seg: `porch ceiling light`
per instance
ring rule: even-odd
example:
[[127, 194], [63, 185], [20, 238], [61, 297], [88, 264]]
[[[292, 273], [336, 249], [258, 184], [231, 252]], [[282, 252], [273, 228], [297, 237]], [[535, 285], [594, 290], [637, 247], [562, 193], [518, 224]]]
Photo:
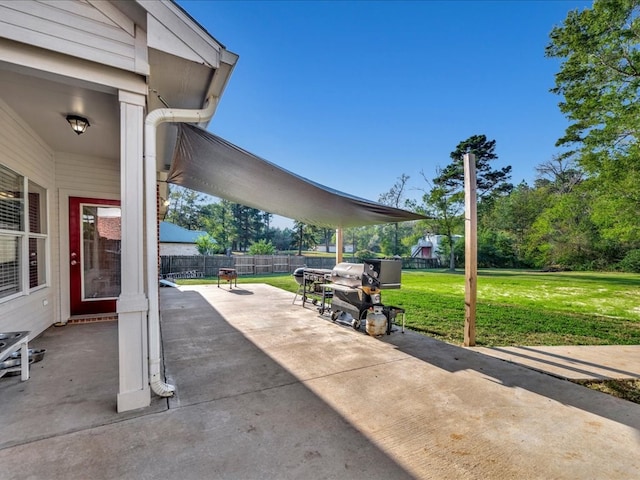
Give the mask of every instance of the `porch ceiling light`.
[[85, 118], [80, 116], [74, 115], [67, 115], [66, 119], [75, 133], [80, 135], [85, 132], [90, 125], [89, 121]]

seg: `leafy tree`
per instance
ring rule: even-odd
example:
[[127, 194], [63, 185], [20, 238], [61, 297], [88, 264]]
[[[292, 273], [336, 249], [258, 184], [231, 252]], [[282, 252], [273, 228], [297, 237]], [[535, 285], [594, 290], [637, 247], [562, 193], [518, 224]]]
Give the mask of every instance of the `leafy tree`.
[[512, 190], [513, 186], [508, 182], [512, 166], [507, 166], [500, 169], [492, 170], [490, 162], [499, 159], [495, 151], [496, 140], [487, 140], [486, 135], [474, 135], [459, 143], [456, 148], [450, 155], [452, 162], [439, 172], [437, 177], [433, 179], [433, 184], [439, 187], [444, 187], [452, 193], [464, 191], [464, 154], [472, 152], [475, 156], [476, 168], [477, 194], [480, 199], [507, 194]]
[[537, 177], [535, 183], [536, 187], [545, 188], [550, 192], [562, 194], [570, 192], [585, 179], [584, 171], [575, 164], [574, 160], [565, 156], [556, 156], [551, 160], [544, 162], [536, 167]]
[[570, 267], [580, 269], [588, 268], [600, 255], [596, 247], [599, 240], [597, 229], [590, 218], [590, 198], [591, 192], [582, 191], [563, 195], [556, 195], [550, 207], [540, 214], [534, 223], [526, 245], [526, 254], [530, 262], [537, 267], [559, 266], [563, 268]]
[[485, 211], [493, 204], [488, 200], [494, 200], [509, 193], [514, 188], [508, 181], [510, 177], [511, 166], [493, 170], [490, 163], [498, 158], [495, 152], [496, 141], [487, 139], [486, 135], [474, 135], [459, 143], [454, 151], [450, 153], [451, 163], [444, 168], [437, 171], [437, 176], [430, 182], [422, 175], [431, 187], [429, 191], [423, 196], [424, 213], [433, 218], [430, 230], [434, 233], [444, 235], [448, 238], [449, 269], [454, 271], [456, 258], [454, 245], [455, 241], [454, 235], [460, 232], [463, 227], [464, 199], [464, 154], [472, 152], [475, 156], [476, 178], [476, 186], [478, 197], [487, 204]]
[[453, 272], [457, 263], [459, 265], [464, 264], [465, 256], [465, 242], [464, 238], [457, 236], [450, 238], [448, 242], [439, 245], [436, 253], [442, 257], [452, 259], [453, 268], [450, 266], [449, 270]]
[[171, 185], [169, 189], [169, 197], [170, 203], [164, 220], [190, 230], [198, 230], [202, 228], [200, 211], [201, 203], [204, 198], [203, 195], [195, 191], [182, 187]]
[[617, 266], [619, 270], [627, 272], [636, 273], [640, 273], [640, 249], [635, 249], [628, 252], [624, 258], [619, 262]]
[[591, 9], [570, 11], [562, 26], [555, 26], [550, 35], [551, 42], [546, 48], [546, 56], [563, 60], [560, 71], [556, 75], [555, 86], [551, 91], [565, 98], [559, 104], [560, 110], [569, 118], [570, 123], [564, 136], [558, 141], [558, 145], [575, 146], [582, 153], [581, 162], [591, 173], [599, 171], [603, 162], [617, 154], [627, 155], [638, 139], [638, 119], [640, 111], [640, 53], [638, 46], [640, 35], [640, 2], [636, 0], [596, 0]]
[[214, 238], [208, 234], [198, 236], [195, 241], [198, 252], [202, 255], [213, 255], [220, 252], [220, 247]]
[[258, 241], [251, 244], [248, 251], [249, 255], [273, 255], [275, 252], [275, 248], [273, 244], [269, 241], [263, 239]]
[[423, 195], [423, 205], [419, 210], [432, 219], [426, 221], [428, 230], [434, 234], [445, 235], [448, 240], [448, 247], [446, 251], [449, 257], [449, 270], [455, 271], [456, 258], [454, 246], [455, 242], [455, 235], [461, 231], [463, 227], [464, 199], [464, 192], [456, 190], [454, 186], [447, 185], [446, 182], [436, 183], [436, 180], [442, 176], [442, 170], [438, 169], [438, 176], [431, 184], [422, 171], [421, 173], [426, 182], [431, 185], [431, 189]]
[[557, 143], [570, 149], [566, 155], [576, 154], [580, 165], [590, 176], [590, 186], [595, 195], [592, 206], [593, 220], [606, 238], [627, 241], [627, 248], [637, 248], [640, 229], [637, 213], [640, 209], [640, 147], [639, 143], [640, 91], [640, 0], [596, 0], [592, 8], [570, 12], [562, 25], [554, 27], [550, 35], [550, 42], [546, 49], [546, 56], [562, 60], [560, 71], [556, 74], [553, 92], [564, 98], [558, 105], [570, 122], [563, 137]]
[[518, 266], [518, 262], [511, 237], [504, 233], [481, 229], [478, 233], [478, 253], [477, 251], [478, 266], [484, 268], [512, 268]]
[[[479, 223], [479, 229], [493, 232], [497, 234], [506, 235], [510, 240], [510, 244], [513, 249], [513, 254], [516, 259], [516, 266], [528, 266], [525, 256], [526, 245], [533, 226], [537, 219], [545, 209], [552, 205], [554, 196], [549, 186], [540, 186], [534, 189], [522, 181], [509, 195], [496, 199], [491, 208], [484, 213]], [[481, 241], [479, 235], [479, 251]]]
[[260, 212], [263, 224], [262, 230], [263, 234], [267, 240], [269, 240], [272, 230], [270, 226], [270, 223], [273, 216], [273, 214], [266, 212]]
[[316, 246], [317, 244], [318, 229], [316, 227], [300, 222], [296, 220], [294, 223], [294, 229], [296, 232], [296, 236], [293, 243], [298, 250], [298, 255], [302, 255], [302, 250], [312, 248]]
[[335, 230], [328, 228], [320, 228], [319, 231], [320, 238], [321, 238], [325, 246], [325, 251], [329, 253], [329, 249], [331, 241], [335, 233]]
[[233, 217], [233, 224], [237, 232], [237, 239], [236, 246], [239, 251], [247, 251], [250, 244], [255, 238], [259, 238], [263, 234], [265, 226], [263, 219], [262, 212], [256, 209], [242, 205], [236, 204], [232, 204], [231, 210]]
[[270, 241], [272, 242], [276, 249], [276, 250], [285, 251], [290, 249], [293, 241], [294, 232], [288, 228], [283, 229], [277, 228], [271, 228], [269, 234]]
[[203, 206], [200, 211], [205, 230], [214, 238], [223, 249], [232, 248], [233, 243], [237, 238], [237, 231], [233, 221], [232, 208], [233, 203], [226, 200], [221, 200], [217, 203], [213, 203]]
[[[386, 192], [380, 195], [378, 201], [382, 204], [396, 208], [401, 208], [405, 199], [404, 197], [407, 184], [410, 177], [405, 174], [402, 174], [388, 192]], [[397, 222], [393, 224], [393, 244], [392, 248], [382, 246], [382, 250], [387, 254], [395, 255], [399, 255], [403, 252], [400, 251], [401, 247], [399, 240], [399, 223]], [[385, 233], [389, 229], [382, 226], [381, 231], [383, 239], [386, 237]]]

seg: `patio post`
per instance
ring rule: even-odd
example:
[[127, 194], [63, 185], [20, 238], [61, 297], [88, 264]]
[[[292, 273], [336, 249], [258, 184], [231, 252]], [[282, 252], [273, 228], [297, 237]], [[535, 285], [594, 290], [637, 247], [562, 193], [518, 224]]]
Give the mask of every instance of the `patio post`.
[[143, 131], [145, 96], [120, 90], [119, 97], [121, 112], [121, 292], [117, 302], [118, 322], [119, 390], [117, 398], [117, 411], [121, 412], [148, 406], [151, 398], [149, 385], [147, 355], [147, 321], [148, 301], [144, 289], [144, 261], [143, 238], [144, 233], [143, 174]]
[[475, 346], [476, 320], [477, 278], [477, 205], [476, 182], [475, 154], [466, 153], [464, 157], [465, 214], [465, 315], [464, 338], [464, 346]]

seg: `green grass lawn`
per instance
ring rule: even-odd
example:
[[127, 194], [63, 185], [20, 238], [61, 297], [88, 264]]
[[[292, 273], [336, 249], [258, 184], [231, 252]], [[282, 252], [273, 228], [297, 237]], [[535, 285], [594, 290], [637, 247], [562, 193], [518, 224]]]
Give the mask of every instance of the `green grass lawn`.
[[[640, 344], [640, 275], [609, 273], [575, 272], [547, 273], [499, 270], [480, 270], [478, 281], [476, 344], [482, 346]], [[383, 290], [383, 304], [399, 306], [406, 310], [407, 327], [455, 344], [461, 344], [463, 340], [464, 310], [464, 272], [422, 271], [404, 270], [402, 276], [402, 288], [398, 290]], [[293, 292], [297, 290], [297, 284], [290, 274], [239, 277], [239, 283], [265, 283]], [[218, 280], [180, 280], [179, 284], [211, 282]]]

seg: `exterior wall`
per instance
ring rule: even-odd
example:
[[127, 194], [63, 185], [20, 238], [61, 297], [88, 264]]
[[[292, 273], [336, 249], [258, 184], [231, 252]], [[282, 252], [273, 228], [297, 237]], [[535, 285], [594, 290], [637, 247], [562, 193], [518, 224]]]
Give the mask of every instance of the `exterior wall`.
[[160, 256], [184, 256], [199, 255], [196, 245], [192, 244], [176, 243], [172, 243], [164, 242], [160, 244]]
[[96, 157], [88, 157], [65, 153], [55, 153], [56, 171], [55, 179], [58, 203], [60, 240], [59, 255], [60, 260], [59, 279], [60, 288], [59, 309], [59, 320], [66, 323], [70, 315], [69, 294], [69, 285], [70, 279], [69, 266], [70, 262], [69, 251], [68, 210], [69, 198], [74, 196], [107, 199], [120, 199], [120, 166], [119, 159], [111, 159]]
[[146, 44], [146, 36], [144, 32], [136, 29], [133, 22], [108, 2], [97, 2], [93, 4], [79, 0], [47, 2], [0, 0], [0, 29], [5, 37], [13, 40], [119, 68], [145, 74], [149, 72], [145, 49], [136, 49], [136, 44]]
[[48, 267], [48, 280], [47, 285], [26, 295], [0, 303], [0, 332], [31, 330], [31, 339], [57, 321], [58, 281], [58, 228], [54, 179], [55, 175], [55, 166], [53, 154], [47, 145], [0, 98], [0, 163], [22, 175], [26, 176], [47, 190], [48, 241], [50, 246], [47, 253]]
[[56, 153], [56, 184], [57, 188], [73, 193], [77, 196], [100, 197], [104, 195], [119, 195], [120, 189], [120, 166], [119, 159], [108, 159], [97, 157], [87, 157], [64, 153]]

